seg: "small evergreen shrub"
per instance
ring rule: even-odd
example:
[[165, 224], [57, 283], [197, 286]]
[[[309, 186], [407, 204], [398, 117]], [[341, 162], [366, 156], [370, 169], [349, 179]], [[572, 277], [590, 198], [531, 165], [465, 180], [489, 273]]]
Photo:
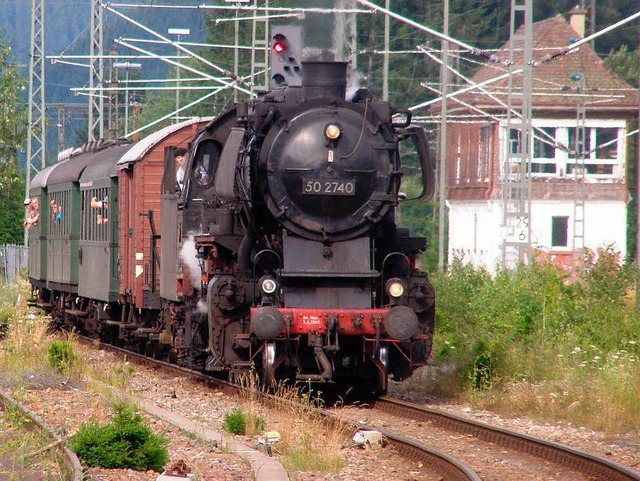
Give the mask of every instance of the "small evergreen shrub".
[[71, 448], [78, 456], [82, 462], [89, 466], [97, 466], [109, 469], [116, 468], [128, 468], [140, 471], [152, 470], [160, 472], [168, 461], [168, 439], [154, 433], [144, 420], [140, 414], [132, 412], [131, 406], [121, 404], [114, 407], [115, 415], [110, 423], [102, 425], [96, 422], [90, 422], [82, 425], [71, 441]]
[[68, 372], [71, 367], [78, 361], [78, 357], [74, 350], [73, 344], [66, 340], [57, 340], [50, 343], [48, 350], [48, 359], [50, 367], [58, 370], [61, 372]]
[[231, 434], [244, 435], [246, 431], [246, 425], [245, 418], [244, 414], [240, 408], [237, 408], [232, 411], [224, 415], [222, 427], [224, 431]]

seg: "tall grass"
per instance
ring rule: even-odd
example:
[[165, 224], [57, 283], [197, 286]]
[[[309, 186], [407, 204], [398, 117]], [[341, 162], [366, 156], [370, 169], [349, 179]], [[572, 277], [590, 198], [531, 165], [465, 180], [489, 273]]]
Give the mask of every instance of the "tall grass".
[[7, 387], [47, 369], [47, 349], [49, 341], [46, 332], [47, 326], [45, 321], [36, 314], [27, 312], [26, 300], [28, 292], [28, 285], [23, 281], [19, 281], [12, 284], [3, 284], [0, 289], [0, 321], [4, 321], [6, 328], [3, 340], [0, 344], [0, 372], [3, 385]]
[[520, 414], [531, 414], [570, 421], [595, 428], [617, 431], [640, 427], [640, 409], [636, 400], [640, 398], [640, 351], [636, 342], [640, 328], [640, 315], [635, 306], [634, 292], [636, 279], [634, 266], [620, 265], [615, 251], [601, 250], [596, 257], [590, 257], [580, 278], [573, 279], [565, 272], [547, 262], [534, 262], [531, 266], [510, 270], [499, 270], [494, 276], [456, 261], [447, 273], [434, 273], [431, 277], [438, 293], [436, 338], [434, 345], [434, 363], [449, 376], [437, 376], [415, 388], [453, 393], [480, 405]]
[[275, 413], [270, 414], [268, 421], [260, 411], [261, 401], [258, 395], [260, 389], [259, 380], [255, 372], [251, 372], [239, 380], [242, 387], [242, 406], [225, 416], [226, 431], [233, 432], [229, 425], [239, 423], [241, 415], [243, 433], [249, 435], [258, 435], [267, 430], [277, 430], [281, 437], [280, 441], [271, 448], [278, 455], [288, 472], [299, 471], [337, 472], [344, 464], [344, 460], [341, 456], [342, 448], [348, 437], [347, 428], [339, 425], [328, 426], [325, 419], [312, 411], [311, 407], [323, 407], [321, 399], [306, 385], [291, 386], [285, 383], [280, 383], [274, 386], [276, 391], [272, 402], [277, 404]]
[[286, 384], [279, 384], [277, 390], [276, 395], [281, 401], [277, 422], [285, 428], [280, 430], [282, 440], [276, 447], [277, 451], [282, 455], [285, 468], [290, 472], [298, 470], [303, 471], [338, 472], [345, 462], [341, 455], [342, 448], [348, 439], [348, 430], [347, 426], [337, 425], [328, 428], [325, 419], [312, 411], [309, 407], [322, 407], [322, 401], [318, 398], [305, 386], [290, 386]]
[[[28, 296], [28, 285], [22, 282], [0, 289], [0, 313], [6, 312], [7, 326], [6, 337], [0, 341], [0, 385], [11, 389], [18, 398], [25, 387], [34, 388], [54, 387], [70, 381], [84, 383], [89, 389], [102, 393], [106, 404], [130, 403], [129, 381], [134, 369], [128, 365], [106, 369], [101, 365], [95, 366], [83, 360], [82, 351], [72, 334], [61, 340], [47, 335], [47, 318], [36, 312], [30, 312], [25, 301]], [[343, 444], [348, 437], [343, 428], [328, 429], [321, 419], [304, 408], [296, 407], [291, 403], [283, 403], [275, 419], [269, 419], [268, 427], [257, 395], [259, 388], [256, 375], [252, 375], [242, 380], [243, 395], [241, 412], [246, 435], [259, 435], [268, 429], [278, 429], [283, 440], [274, 447], [274, 451], [282, 456], [283, 462], [290, 470], [317, 471], [338, 471], [343, 464], [343, 460], [340, 456]], [[302, 400], [307, 406], [316, 402], [307, 391], [281, 386], [279, 394], [291, 401]]]

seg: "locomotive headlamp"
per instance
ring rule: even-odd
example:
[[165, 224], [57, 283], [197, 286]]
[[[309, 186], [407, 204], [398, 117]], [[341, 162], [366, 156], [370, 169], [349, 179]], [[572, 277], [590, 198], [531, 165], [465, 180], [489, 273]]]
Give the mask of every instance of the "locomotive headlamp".
[[341, 130], [339, 126], [335, 124], [328, 124], [325, 128], [325, 136], [330, 140], [337, 140], [341, 135]]
[[393, 298], [397, 298], [401, 297], [404, 293], [405, 287], [403, 283], [400, 279], [396, 278], [392, 278], [387, 281], [386, 286], [387, 293]]
[[269, 295], [274, 293], [276, 291], [277, 287], [277, 283], [274, 278], [269, 277], [265, 277], [260, 280], [260, 287], [263, 292], [264, 293]]

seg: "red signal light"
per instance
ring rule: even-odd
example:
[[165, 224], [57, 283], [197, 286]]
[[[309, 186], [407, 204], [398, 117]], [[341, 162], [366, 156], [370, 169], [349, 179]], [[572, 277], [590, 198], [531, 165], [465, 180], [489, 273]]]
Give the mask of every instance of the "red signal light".
[[287, 47], [286, 42], [286, 38], [283, 34], [278, 34], [273, 37], [273, 38], [272, 46], [273, 52], [277, 54], [283, 54]]

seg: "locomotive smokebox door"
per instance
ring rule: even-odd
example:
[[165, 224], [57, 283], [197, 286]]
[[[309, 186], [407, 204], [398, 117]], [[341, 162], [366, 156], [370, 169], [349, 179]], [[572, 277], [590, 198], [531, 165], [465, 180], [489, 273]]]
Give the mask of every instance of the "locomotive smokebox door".
[[327, 109], [324, 105], [312, 104], [299, 113], [293, 113], [285, 125], [273, 127], [265, 139], [260, 161], [267, 165], [268, 177], [267, 204], [273, 215], [281, 221], [287, 229], [305, 238], [320, 241], [342, 241], [357, 237], [365, 233], [386, 214], [396, 201], [395, 194], [394, 160], [397, 155], [398, 142], [382, 140], [378, 133], [381, 123], [375, 115], [367, 114], [362, 106]]

